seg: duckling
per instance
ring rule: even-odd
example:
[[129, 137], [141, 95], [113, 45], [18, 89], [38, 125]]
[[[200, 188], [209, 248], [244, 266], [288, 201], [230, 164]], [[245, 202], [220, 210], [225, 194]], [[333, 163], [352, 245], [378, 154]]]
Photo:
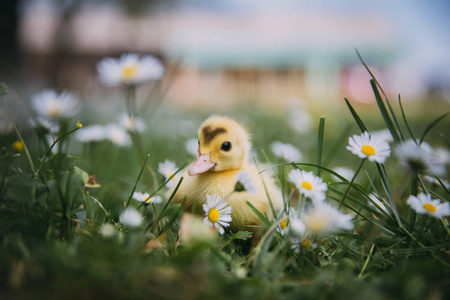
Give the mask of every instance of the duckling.
[[[206, 194], [219, 195], [227, 201], [232, 210], [231, 217], [230, 230], [247, 230], [256, 232], [261, 222], [259, 218], [247, 204], [249, 202], [262, 213], [270, 218], [274, 218], [264, 185], [265, 184], [269, 196], [276, 213], [282, 208], [283, 204], [280, 190], [275, 185], [272, 177], [266, 171], [260, 175], [256, 166], [248, 160], [251, 148], [251, 144], [247, 130], [235, 120], [227, 117], [217, 116], [210, 116], [200, 127], [198, 133], [199, 139], [198, 158], [183, 174], [184, 179], [173, 199], [174, 203], [181, 203], [186, 211], [192, 211], [198, 213], [203, 213], [202, 206], [206, 201]], [[239, 171], [245, 171], [257, 187], [256, 193], [250, 193], [246, 191], [234, 191], [237, 182], [236, 176]]]

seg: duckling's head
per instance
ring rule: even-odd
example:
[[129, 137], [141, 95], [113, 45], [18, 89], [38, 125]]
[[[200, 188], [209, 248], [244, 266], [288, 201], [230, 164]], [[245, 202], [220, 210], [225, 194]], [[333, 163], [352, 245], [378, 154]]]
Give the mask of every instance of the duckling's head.
[[216, 172], [241, 168], [247, 160], [247, 156], [251, 146], [248, 133], [244, 127], [234, 119], [218, 116], [211, 116], [202, 124], [198, 132], [199, 138], [199, 146], [198, 150], [199, 154], [197, 161], [189, 167], [188, 174], [192, 176], [209, 171], [214, 171]]

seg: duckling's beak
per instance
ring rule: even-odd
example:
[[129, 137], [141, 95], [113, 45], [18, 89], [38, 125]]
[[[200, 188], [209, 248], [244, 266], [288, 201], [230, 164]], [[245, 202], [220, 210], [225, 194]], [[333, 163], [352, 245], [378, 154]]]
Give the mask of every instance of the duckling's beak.
[[210, 156], [210, 152], [209, 154], [200, 155], [197, 160], [197, 161], [192, 164], [188, 169], [188, 173], [191, 177], [192, 176], [203, 173], [210, 170], [211, 169], [215, 166], [215, 164], [211, 162]]

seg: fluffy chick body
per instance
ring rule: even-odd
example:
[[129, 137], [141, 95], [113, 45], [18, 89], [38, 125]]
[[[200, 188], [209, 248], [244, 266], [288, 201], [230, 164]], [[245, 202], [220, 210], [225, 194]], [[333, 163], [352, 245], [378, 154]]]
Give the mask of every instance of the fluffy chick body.
[[[180, 203], [186, 211], [197, 213], [203, 213], [202, 206], [206, 201], [206, 194], [219, 195], [227, 201], [232, 209], [232, 221], [230, 225], [230, 230], [246, 230], [257, 231], [257, 226], [261, 225], [260, 219], [246, 203], [248, 201], [261, 212], [270, 218], [274, 218], [267, 194], [269, 196], [276, 213], [282, 208], [282, 200], [281, 193], [275, 185], [272, 177], [266, 172], [259, 174], [257, 167], [247, 159], [251, 149], [248, 133], [243, 126], [231, 118], [212, 116], [203, 123], [199, 130], [199, 158], [188, 170], [183, 172], [184, 179], [173, 199], [174, 203]], [[257, 192], [253, 194], [243, 191], [234, 191], [237, 182], [236, 176], [239, 171], [245, 171], [257, 187]], [[223, 150], [225, 142], [231, 145], [229, 150]]]

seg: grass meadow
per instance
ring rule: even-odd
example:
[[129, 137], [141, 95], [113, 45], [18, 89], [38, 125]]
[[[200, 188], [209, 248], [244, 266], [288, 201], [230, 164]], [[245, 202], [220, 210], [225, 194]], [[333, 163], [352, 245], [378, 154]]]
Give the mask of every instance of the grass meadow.
[[[334, 104], [333, 109], [322, 107], [302, 108], [312, 119], [295, 130], [291, 123], [297, 119], [282, 108], [271, 110], [252, 104], [242, 104], [224, 111], [182, 110], [161, 102], [162, 93], [153, 93], [148, 100], [135, 99], [135, 87], [123, 88], [128, 96], [111, 109], [102, 99], [84, 99], [73, 114], [53, 119], [51, 126], [40, 121], [36, 108], [32, 106], [34, 125], [18, 120], [8, 106], [9, 93], [5, 84], [1, 86], [2, 108], [5, 112], [0, 145], [0, 299], [326, 299], [445, 299], [450, 297], [450, 229], [448, 220], [450, 147], [448, 104], [440, 103], [433, 105], [387, 99], [375, 78], [366, 84], [373, 86], [375, 105], [357, 106], [350, 98]], [[280, 231], [281, 224], [291, 216], [286, 212], [272, 219], [260, 214], [263, 236], [256, 247], [250, 247], [252, 233], [246, 231], [226, 232], [222, 235], [206, 229], [201, 216], [193, 216], [174, 204], [166, 186], [171, 180], [158, 172], [160, 162], [171, 159], [180, 169], [196, 159], [186, 146], [188, 140], [197, 138], [197, 128], [213, 112], [234, 117], [248, 128], [252, 136], [253, 157], [262, 172], [271, 172], [283, 194], [286, 207], [294, 206], [303, 195], [287, 177], [293, 169], [310, 171], [327, 183], [326, 202], [351, 217], [352, 229], [336, 229], [320, 232], [291, 233], [288, 221]], [[359, 157], [346, 149], [350, 136], [381, 131], [387, 131], [390, 154], [382, 164]], [[96, 124], [104, 126], [117, 121], [123, 112], [140, 119], [142, 126], [130, 127], [124, 132], [85, 141], [79, 132]], [[275, 141], [289, 144], [302, 153], [299, 160], [277, 156], [272, 147]], [[435, 201], [420, 212], [407, 202], [411, 198], [423, 194]], [[133, 198], [134, 191], [161, 197], [160, 203], [139, 202]], [[138, 215], [131, 216], [122, 214], [131, 206]], [[410, 140], [415, 148], [400, 147]]]

